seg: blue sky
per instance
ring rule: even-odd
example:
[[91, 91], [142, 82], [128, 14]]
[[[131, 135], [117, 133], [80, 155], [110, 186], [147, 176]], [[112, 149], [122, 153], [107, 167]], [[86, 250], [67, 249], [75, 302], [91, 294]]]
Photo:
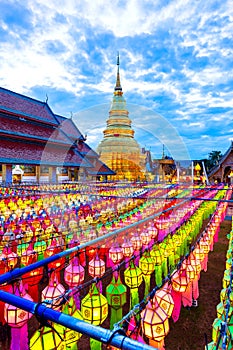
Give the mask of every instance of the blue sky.
[[87, 134], [87, 142], [95, 148], [102, 138], [102, 132], [106, 124], [116, 78], [116, 55], [120, 52], [120, 66], [121, 82], [135, 133], [135, 137], [142, 147], [150, 148], [155, 158], [162, 156], [162, 144], [164, 144], [166, 153], [176, 158], [189, 158], [196, 159], [205, 158], [212, 150], [219, 150], [224, 154], [233, 139], [233, 11], [232, 0], [134, 0], [124, 1], [90, 0], [86, 1], [32, 0], [0, 0], [0, 86], [44, 101], [48, 95], [48, 103], [54, 112], [68, 117], [72, 114], [75, 121], [83, 134]]

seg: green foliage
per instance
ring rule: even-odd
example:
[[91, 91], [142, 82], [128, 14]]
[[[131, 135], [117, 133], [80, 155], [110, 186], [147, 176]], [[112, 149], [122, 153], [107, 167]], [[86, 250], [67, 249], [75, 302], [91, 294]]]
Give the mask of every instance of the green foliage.
[[203, 159], [207, 173], [209, 173], [212, 169], [214, 167], [219, 164], [220, 158], [221, 160], [222, 155], [221, 151], [211, 151], [208, 155], [208, 159]]

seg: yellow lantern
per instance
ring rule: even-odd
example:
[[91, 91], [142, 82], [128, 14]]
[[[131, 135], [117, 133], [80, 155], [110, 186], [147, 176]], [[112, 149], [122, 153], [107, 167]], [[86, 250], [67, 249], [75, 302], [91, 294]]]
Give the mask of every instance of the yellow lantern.
[[142, 331], [144, 335], [148, 338], [156, 341], [160, 341], [164, 339], [164, 337], [168, 334], [169, 330], [169, 324], [168, 317], [164, 310], [161, 307], [153, 308], [150, 302], [149, 302], [146, 307], [141, 313], [141, 321]]
[[202, 261], [204, 258], [204, 251], [201, 247], [200, 249], [200, 246], [196, 246], [193, 252], [194, 256], [195, 254], [196, 259]]
[[100, 325], [107, 318], [108, 314], [108, 303], [106, 298], [100, 293], [95, 284], [91, 288], [88, 294], [82, 299], [81, 306], [81, 312], [84, 320], [95, 325]]

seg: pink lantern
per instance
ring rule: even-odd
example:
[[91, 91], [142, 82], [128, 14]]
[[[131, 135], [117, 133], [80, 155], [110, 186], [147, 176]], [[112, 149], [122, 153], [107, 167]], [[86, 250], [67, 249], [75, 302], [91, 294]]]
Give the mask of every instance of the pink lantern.
[[60, 309], [61, 305], [60, 304], [61, 299], [59, 298], [65, 293], [65, 289], [58, 281], [56, 274], [53, 272], [52, 271], [48, 286], [44, 288], [44, 289], [41, 294], [41, 300], [44, 301], [46, 300], [52, 303], [48, 303], [48, 306], [52, 307], [56, 309]]
[[[103, 276], [105, 272], [105, 262], [101, 259], [99, 257], [97, 253], [96, 252], [96, 256], [89, 262], [88, 269], [89, 274], [93, 277], [97, 277], [99, 278]], [[100, 293], [102, 293], [102, 283], [100, 280], [97, 284], [97, 285], [99, 288]]]
[[128, 239], [126, 240], [125, 238], [123, 245], [122, 243], [123, 255], [126, 257], [130, 258], [133, 254], [134, 250], [133, 245]]
[[142, 243], [140, 236], [136, 235], [134, 235], [131, 239], [131, 241], [133, 245], [134, 250], [138, 251], [139, 250], [141, 249]]
[[[84, 282], [85, 272], [85, 271], [82, 265], [79, 264], [79, 262], [78, 257], [75, 257], [72, 261], [65, 269], [64, 274], [64, 278], [65, 282], [69, 285], [70, 288], [80, 285]], [[80, 303], [79, 292], [77, 291], [75, 291], [73, 295], [74, 295], [74, 297], [75, 303], [77, 308], [80, 309]]]
[[123, 250], [118, 244], [114, 244], [109, 250], [109, 257], [113, 262], [115, 264], [119, 264], [121, 261], [123, 257]]
[[96, 256], [89, 262], [88, 270], [89, 274], [93, 277], [102, 277], [104, 275], [105, 271], [105, 262], [101, 259], [99, 257], [97, 253], [96, 252]]
[[140, 236], [142, 244], [146, 246], [150, 243], [151, 239], [151, 235], [149, 231], [145, 230], [140, 234]]
[[69, 265], [65, 268], [64, 275], [64, 279], [67, 284], [72, 288], [72, 287], [77, 286], [83, 283], [84, 279], [85, 271], [83, 267], [79, 263], [78, 257], [75, 257]]
[[3, 254], [5, 254], [5, 256], [7, 263], [8, 269], [11, 270], [17, 265], [18, 259], [18, 255], [16, 253], [12, 252], [11, 247], [5, 247], [3, 250]]
[[[23, 349], [27, 350], [29, 349], [28, 344], [28, 331], [27, 324], [28, 320], [32, 317], [32, 314], [7, 303], [6, 302], [4, 309], [4, 317], [7, 323], [11, 328], [11, 343], [10, 350], [19, 350]], [[13, 288], [12, 293], [23, 298], [28, 300], [33, 301], [29, 294], [27, 294], [21, 281], [20, 284], [14, 285]]]

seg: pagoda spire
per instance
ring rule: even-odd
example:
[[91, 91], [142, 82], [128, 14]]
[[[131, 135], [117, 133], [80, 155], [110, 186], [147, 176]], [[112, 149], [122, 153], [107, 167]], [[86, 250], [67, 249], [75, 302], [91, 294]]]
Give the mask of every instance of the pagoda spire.
[[118, 51], [117, 60], [117, 76], [116, 83], [114, 91], [114, 94], [118, 95], [117, 94], [121, 95], [123, 94], [121, 85], [120, 80], [119, 66], [120, 64], [119, 56], [119, 52]]

